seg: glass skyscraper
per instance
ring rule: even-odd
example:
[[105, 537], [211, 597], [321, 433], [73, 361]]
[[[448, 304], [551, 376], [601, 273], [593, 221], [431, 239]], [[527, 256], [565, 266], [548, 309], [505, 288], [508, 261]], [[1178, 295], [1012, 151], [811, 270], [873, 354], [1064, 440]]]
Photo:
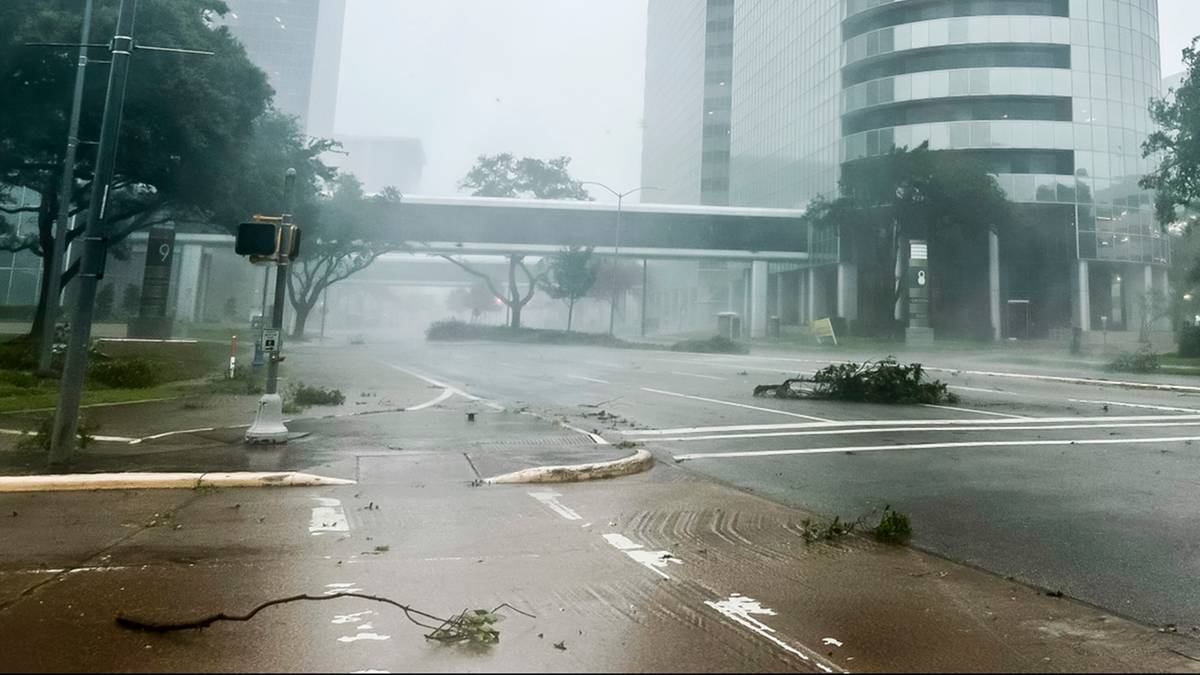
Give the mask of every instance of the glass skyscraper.
[[[668, 200], [705, 203], [714, 176], [727, 176], [728, 203], [739, 206], [802, 207], [817, 195], [835, 196], [841, 166], [905, 146], [968, 154], [984, 162], [1022, 215], [1023, 229], [999, 235], [999, 288], [992, 299], [1005, 333], [1016, 337], [1045, 336], [1077, 326], [1083, 329], [1136, 330], [1147, 292], [1165, 290], [1168, 243], [1153, 218], [1152, 195], [1136, 185], [1153, 167], [1140, 148], [1151, 129], [1149, 102], [1161, 94], [1157, 0], [650, 0], [643, 183], [670, 186]], [[799, 319], [833, 314], [854, 320], [858, 305], [855, 260], [820, 263], [812, 257], [795, 293], [775, 293], [773, 303], [800, 302]], [[704, 80], [713, 40], [711, 26], [732, 16], [732, 25], [719, 24], [732, 37], [726, 98], [715, 95]], [[728, 155], [719, 155], [693, 139], [697, 127], [710, 139], [708, 119], [727, 120]], [[775, 307], [779, 316], [798, 314], [789, 307]]]

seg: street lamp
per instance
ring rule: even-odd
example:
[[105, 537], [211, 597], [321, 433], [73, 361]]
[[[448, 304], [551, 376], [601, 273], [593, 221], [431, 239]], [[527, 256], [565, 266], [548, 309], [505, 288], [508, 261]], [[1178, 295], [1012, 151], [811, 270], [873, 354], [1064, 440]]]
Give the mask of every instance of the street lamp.
[[616, 266], [620, 251], [621, 221], [623, 198], [643, 190], [661, 190], [653, 186], [642, 186], [623, 192], [619, 192], [602, 183], [593, 181], [582, 181], [581, 185], [593, 185], [603, 188], [618, 198], [615, 242], [613, 260], [613, 270], [611, 282], [612, 286], [612, 297], [610, 303], [610, 310], [609, 335], [613, 335], [615, 322], [615, 308], [617, 300], [617, 289]]

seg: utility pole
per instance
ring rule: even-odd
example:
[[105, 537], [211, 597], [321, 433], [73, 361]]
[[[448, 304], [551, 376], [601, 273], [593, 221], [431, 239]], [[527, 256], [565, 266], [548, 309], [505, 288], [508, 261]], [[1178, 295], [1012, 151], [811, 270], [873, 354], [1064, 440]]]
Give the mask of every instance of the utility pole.
[[[282, 359], [280, 355], [283, 338], [283, 317], [288, 273], [290, 268], [290, 259], [280, 263], [276, 268], [274, 298], [274, 303], [272, 309], [272, 327], [280, 332], [276, 350], [269, 358], [266, 385], [266, 391], [268, 395], [277, 393], [277, 383], [279, 363]], [[285, 179], [284, 200], [284, 206], [281, 223], [285, 226], [292, 225], [292, 204], [296, 175], [295, 169], [288, 169]]]
[[103, 276], [107, 244], [105, 219], [110, 187], [113, 176], [131, 55], [134, 47], [133, 32], [137, 0], [121, 0], [117, 22], [117, 28], [110, 47], [111, 65], [87, 222], [81, 241], [82, 249], [78, 292], [74, 317], [60, 387], [60, 394], [54, 421], [49, 461], [52, 466], [69, 462], [74, 449], [78, 427], [78, 416], [82, 396], [95, 299], [99, 279]]
[[[135, 49], [159, 52], [211, 56], [212, 52], [177, 48], [134, 45], [133, 32], [137, 0], [120, 0], [115, 34], [108, 46], [110, 54], [110, 70], [86, 223], [80, 242], [81, 247], [79, 285], [53, 425], [49, 458], [50, 466], [68, 463], [75, 448], [78, 426], [78, 419], [87, 364], [87, 348], [91, 335], [95, 298], [99, 280], [103, 278], [107, 251], [107, 210], [114, 173], [131, 57]], [[28, 46], [58, 46], [97, 47], [104, 45], [64, 45], [52, 43], [34, 44]]]
[[86, 74], [93, 8], [93, 0], [84, 0], [84, 4], [79, 51], [69, 123], [67, 144], [64, 158], [53, 244], [48, 254], [50, 275], [47, 280], [46, 299], [42, 320], [43, 328], [39, 346], [38, 371], [44, 375], [50, 372], [61, 290], [61, 281], [64, 251], [74, 185], [74, 178], [82, 104]]

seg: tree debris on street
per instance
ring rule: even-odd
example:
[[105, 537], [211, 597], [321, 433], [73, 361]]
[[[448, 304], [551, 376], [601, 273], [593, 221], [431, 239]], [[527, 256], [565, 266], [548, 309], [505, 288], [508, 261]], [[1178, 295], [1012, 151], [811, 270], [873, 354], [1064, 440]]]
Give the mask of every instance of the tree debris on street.
[[959, 397], [949, 392], [945, 382], [927, 380], [922, 365], [918, 363], [903, 365], [891, 357], [875, 362], [833, 364], [816, 372], [811, 378], [799, 377], [787, 379], [781, 384], [755, 386], [754, 396], [790, 399], [817, 399], [892, 404], [939, 404], [956, 403]]
[[130, 630], [164, 634], [174, 632], [207, 628], [220, 621], [243, 622], [251, 621], [260, 611], [273, 606], [302, 601], [326, 601], [344, 598], [355, 598], [387, 604], [401, 609], [408, 620], [416, 625], [430, 630], [425, 639], [450, 644], [466, 642], [485, 645], [497, 643], [499, 639], [499, 632], [494, 625], [503, 618], [498, 612], [504, 608], [530, 618], [537, 618], [532, 614], [522, 611], [506, 603], [491, 610], [466, 610], [449, 618], [442, 618], [384, 597], [352, 592], [344, 592], [318, 596], [304, 594], [271, 600], [260, 604], [244, 615], [232, 615], [220, 613], [194, 620], [164, 623], [134, 619], [119, 614], [116, 618], [117, 625]]

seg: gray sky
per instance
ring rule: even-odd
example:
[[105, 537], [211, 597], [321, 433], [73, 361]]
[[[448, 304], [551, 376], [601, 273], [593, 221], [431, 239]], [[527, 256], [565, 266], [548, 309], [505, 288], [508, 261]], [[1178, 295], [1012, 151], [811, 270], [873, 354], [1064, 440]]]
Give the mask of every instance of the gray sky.
[[[428, 157], [421, 192], [427, 194], [456, 194], [456, 185], [478, 154], [510, 151], [520, 155], [548, 157], [564, 154], [573, 157], [572, 172], [578, 179], [600, 181], [620, 190], [636, 187], [640, 178], [641, 130], [647, 0], [351, 0], [348, 4], [336, 130], [345, 133], [419, 137]], [[1200, 0], [1159, 0], [1164, 75], [1182, 71], [1180, 52], [1200, 30]], [[591, 189], [597, 199], [608, 200], [603, 190]]]

